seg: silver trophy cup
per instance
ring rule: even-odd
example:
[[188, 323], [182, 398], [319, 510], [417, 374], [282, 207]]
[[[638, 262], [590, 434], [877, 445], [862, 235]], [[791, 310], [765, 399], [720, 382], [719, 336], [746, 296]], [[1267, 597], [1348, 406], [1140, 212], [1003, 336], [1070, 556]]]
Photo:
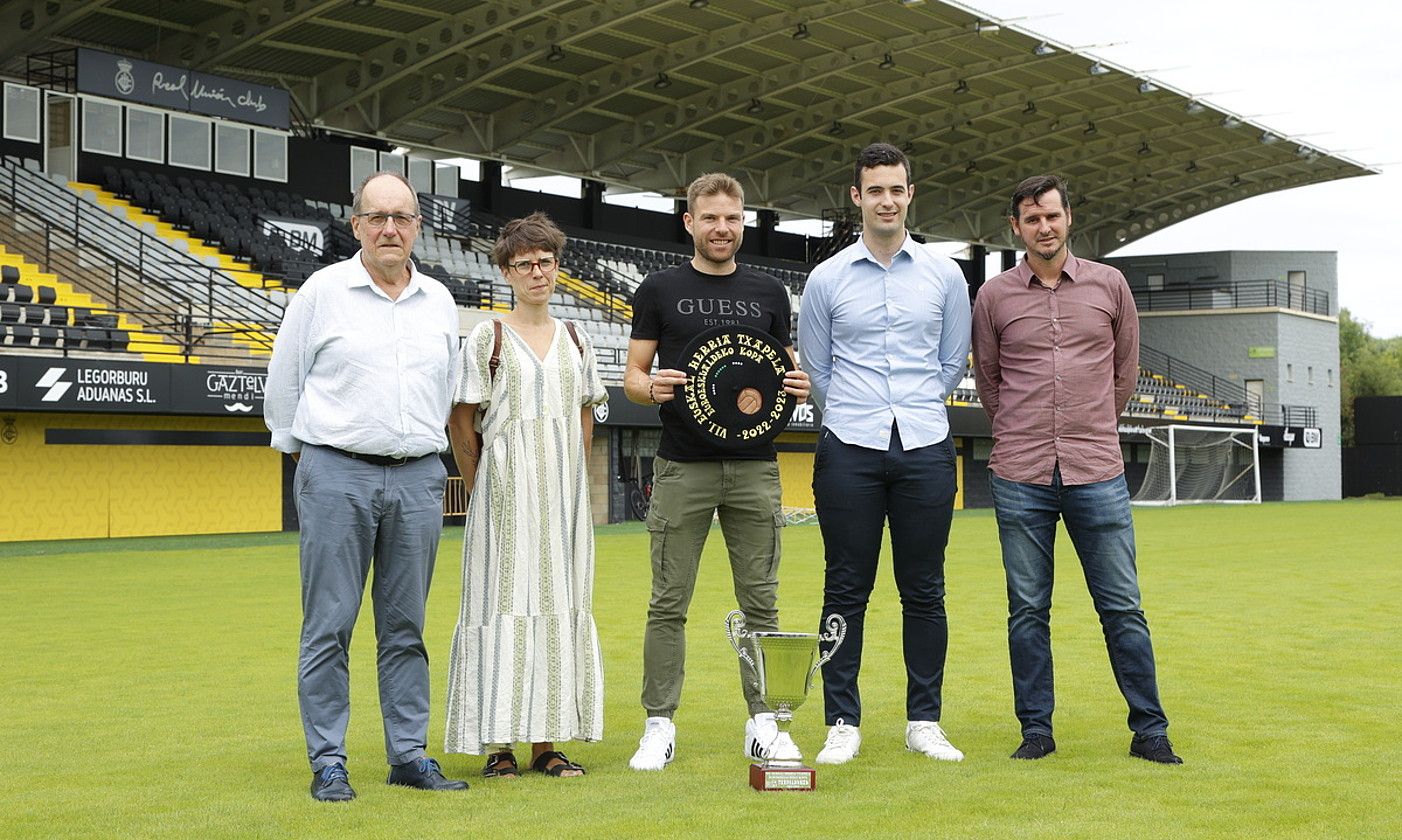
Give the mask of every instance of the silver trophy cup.
[[[735, 609], [726, 616], [727, 637], [741, 660], [747, 664], [755, 675], [754, 684], [766, 705], [774, 710], [779, 733], [766, 751], [764, 764], [754, 766], [763, 785], [756, 783], [756, 772], [752, 772], [752, 785], [759, 789], [813, 789], [813, 771], [803, 766], [803, 757], [789, 731], [793, 713], [806, 699], [813, 675], [829, 660], [845, 638], [847, 624], [841, 615], [831, 614], [825, 620], [822, 634], [768, 631], [746, 631], [744, 612]], [[825, 653], [819, 654], [819, 642], [832, 644]]]

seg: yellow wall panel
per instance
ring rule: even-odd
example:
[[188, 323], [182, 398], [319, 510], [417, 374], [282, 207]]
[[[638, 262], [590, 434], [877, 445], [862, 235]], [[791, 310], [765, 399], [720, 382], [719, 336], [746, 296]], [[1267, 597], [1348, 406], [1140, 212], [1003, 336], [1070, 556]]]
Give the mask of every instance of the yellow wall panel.
[[[783, 495], [783, 506], [810, 509], [814, 508], [812, 488], [813, 452], [779, 452], [777, 456]], [[809, 432], [783, 433], [776, 438], [776, 443], [804, 444], [816, 447], [817, 434]], [[962, 457], [956, 456], [956, 469], [957, 491], [954, 508], [961, 511], [964, 507], [964, 465]], [[963, 450], [963, 439], [955, 439], [956, 452]]]
[[[811, 450], [804, 452], [779, 452], [777, 456], [782, 492], [782, 504], [786, 507], [805, 509], [814, 509], [814, 500], [812, 490], [812, 478], [814, 454]], [[774, 441], [779, 444], [794, 444], [815, 447], [817, 440], [817, 432], [787, 432], [779, 435]]]
[[14, 414], [14, 443], [0, 442], [0, 463], [6, 476], [22, 491], [26, 516], [10, 519], [0, 526], [0, 541], [271, 531], [281, 530], [281, 455], [267, 447], [246, 446], [46, 445], [46, 428], [267, 432], [260, 418], [48, 414]]

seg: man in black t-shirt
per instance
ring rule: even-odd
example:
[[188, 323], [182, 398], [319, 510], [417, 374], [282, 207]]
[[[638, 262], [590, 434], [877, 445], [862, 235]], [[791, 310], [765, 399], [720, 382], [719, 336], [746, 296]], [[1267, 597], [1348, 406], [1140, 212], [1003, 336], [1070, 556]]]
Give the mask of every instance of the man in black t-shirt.
[[[629, 766], [637, 770], [662, 770], [675, 755], [675, 728], [671, 720], [680, 700], [684, 671], [686, 614], [694, 589], [699, 561], [713, 518], [718, 516], [730, 558], [736, 598], [752, 630], [777, 630], [777, 572], [783, 516], [775, 448], [768, 442], [742, 449], [721, 449], [685, 425], [673, 402], [688, 377], [677, 368], [683, 350], [698, 333], [718, 325], [744, 324], [768, 333], [788, 350], [792, 366], [785, 376], [784, 389], [801, 403], [809, 394], [809, 380], [792, 355], [789, 295], [778, 279], [735, 262], [745, 227], [741, 184], [726, 174], [707, 174], [690, 184], [683, 222], [694, 240], [695, 254], [688, 263], [648, 275], [635, 293], [633, 325], [625, 375], [625, 392], [632, 402], [659, 406], [663, 433], [654, 465], [652, 498], [646, 524], [651, 536], [652, 590], [644, 643], [642, 703], [647, 714], [645, 730]], [[741, 681], [750, 716], [745, 726], [744, 753], [758, 760], [777, 733], [775, 721], [753, 685], [754, 675], [741, 671]]]

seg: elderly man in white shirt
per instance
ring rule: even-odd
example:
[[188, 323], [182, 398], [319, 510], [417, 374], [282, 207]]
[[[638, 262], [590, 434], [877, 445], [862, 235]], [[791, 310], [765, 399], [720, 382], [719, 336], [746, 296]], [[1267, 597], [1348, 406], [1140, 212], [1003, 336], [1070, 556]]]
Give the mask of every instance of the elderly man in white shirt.
[[265, 420], [272, 434], [272, 446], [298, 460], [294, 486], [299, 519], [303, 617], [298, 674], [299, 703], [313, 776], [310, 794], [319, 801], [347, 801], [355, 797], [346, 769], [345, 734], [349, 716], [348, 649], [372, 562], [379, 690], [391, 784], [434, 790], [466, 790], [466, 783], [444, 779], [437, 763], [426, 755], [430, 673], [421, 628], [441, 530], [445, 467], [438, 453], [447, 448], [445, 426], [451, 407], [459, 320], [451, 295], [439, 282], [419, 272], [410, 258], [420, 221], [416, 193], [401, 175], [379, 172], [363, 181], [354, 198], [352, 229], [362, 248], [355, 256], [314, 273], [291, 301], [276, 339], [265, 388]]

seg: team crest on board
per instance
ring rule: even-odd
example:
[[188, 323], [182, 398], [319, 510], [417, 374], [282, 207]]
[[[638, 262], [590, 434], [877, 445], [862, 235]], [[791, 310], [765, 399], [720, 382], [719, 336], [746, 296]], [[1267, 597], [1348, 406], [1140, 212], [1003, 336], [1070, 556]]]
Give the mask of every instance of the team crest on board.
[[129, 60], [119, 59], [117, 63], [118, 69], [114, 79], [114, 83], [117, 90], [124, 95], [128, 95], [132, 93], [135, 87], [135, 80], [131, 71], [133, 66]]

